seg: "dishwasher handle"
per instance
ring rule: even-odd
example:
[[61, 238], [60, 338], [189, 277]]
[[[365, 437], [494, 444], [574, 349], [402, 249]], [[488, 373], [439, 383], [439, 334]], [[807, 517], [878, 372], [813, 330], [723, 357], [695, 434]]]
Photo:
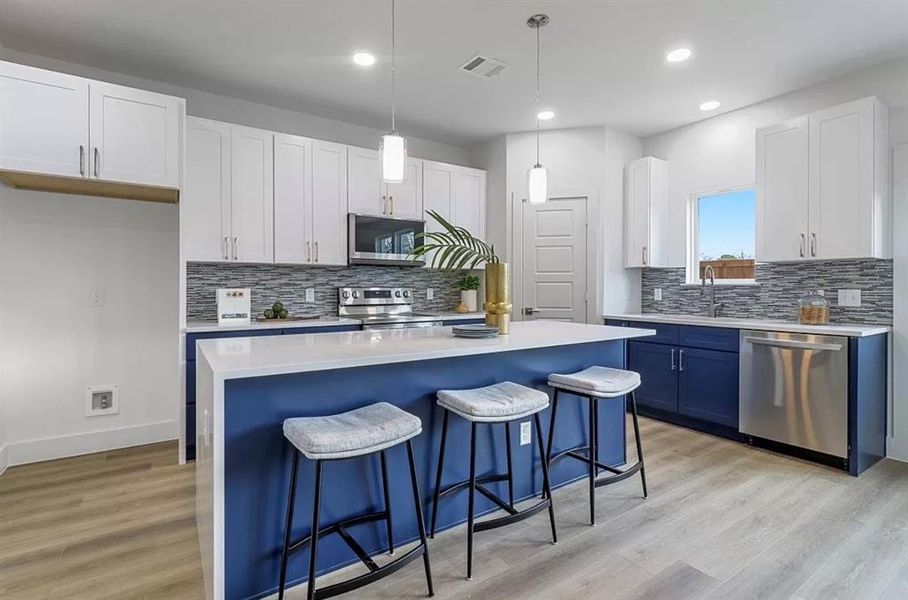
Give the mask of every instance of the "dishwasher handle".
[[768, 346], [791, 349], [796, 349], [837, 352], [843, 349], [841, 344], [804, 342], [802, 341], [788, 340], [754, 337], [744, 337], [743, 341], [751, 344]]

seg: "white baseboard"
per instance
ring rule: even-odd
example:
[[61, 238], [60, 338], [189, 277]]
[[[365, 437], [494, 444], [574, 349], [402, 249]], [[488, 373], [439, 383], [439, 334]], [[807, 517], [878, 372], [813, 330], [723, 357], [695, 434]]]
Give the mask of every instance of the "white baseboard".
[[0, 475], [2, 475], [9, 465], [9, 454], [7, 445], [3, 444], [5, 445], [0, 446]]
[[36, 439], [10, 443], [6, 445], [8, 465], [19, 465], [146, 444], [177, 439], [177, 422], [173, 420], [107, 430], [49, 438]]

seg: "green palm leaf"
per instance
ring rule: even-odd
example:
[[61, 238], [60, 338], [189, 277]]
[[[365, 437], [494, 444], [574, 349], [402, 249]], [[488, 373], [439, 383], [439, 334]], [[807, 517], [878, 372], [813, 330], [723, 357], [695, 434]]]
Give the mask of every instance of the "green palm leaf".
[[499, 263], [499, 258], [495, 255], [494, 247], [473, 235], [465, 228], [453, 225], [437, 212], [432, 210], [426, 210], [427, 214], [435, 220], [444, 231], [428, 232], [417, 234], [417, 238], [422, 240], [423, 244], [417, 247], [409, 255], [414, 258], [423, 258], [431, 256], [429, 260], [429, 266], [446, 270], [455, 270], [472, 269], [483, 263]]

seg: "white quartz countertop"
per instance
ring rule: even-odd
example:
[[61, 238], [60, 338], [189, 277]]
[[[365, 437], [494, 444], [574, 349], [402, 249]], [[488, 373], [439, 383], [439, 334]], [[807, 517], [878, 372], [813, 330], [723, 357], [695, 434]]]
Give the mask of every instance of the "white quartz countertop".
[[714, 318], [698, 315], [687, 315], [648, 313], [625, 313], [621, 314], [608, 314], [603, 317], [609, 319], [704, 326], [752, 330], [815, 334], [835, 335], [853, 337], [862, 337], [888, 333], [891, 327], [876, 325], [852, 325], [848, 324], [808, 325], [793, 322], [766, 320], [729, 318], [721, 317]]
[[[221, 325], [213, 321], [189, 321], [183, 331], [187, 333], [199, 333], [280, 329], [329, 327], [336, 326], [361, 326], [363, 321], [359, 319], [329, 316], [323, 316], [317, 319], [291, 320], [264, 322], [252, 321], [248, 323], [238, 324]], [[452, 311], [437, 313], [444, 321], [483, 319], [486, 315], [482, 312], [460, 313]]]
[[310, 335], [211, 339], [198, 341], [198, 352], [203, 355], [215, 375], [222, 379], [230, 379], [289, 373], [314, 371], [502, 352], [636, 338], [655, 334], [654, 330], [587, 324], [538, 321], [511, 323], [511, 334], [488, 339], [454, 338], [450, 327], [415, 328], [409, 329], [314, 333]]

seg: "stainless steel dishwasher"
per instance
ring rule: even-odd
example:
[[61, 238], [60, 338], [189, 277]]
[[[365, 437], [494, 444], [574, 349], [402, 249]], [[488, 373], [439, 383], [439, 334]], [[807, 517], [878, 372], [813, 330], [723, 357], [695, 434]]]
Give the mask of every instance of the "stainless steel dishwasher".
[[740, 384], [739, 405], [740, 431], [746, 434], [843, 458], [848, 457], [848, 339], [836, 336], [742, 330], [740, 336]]

